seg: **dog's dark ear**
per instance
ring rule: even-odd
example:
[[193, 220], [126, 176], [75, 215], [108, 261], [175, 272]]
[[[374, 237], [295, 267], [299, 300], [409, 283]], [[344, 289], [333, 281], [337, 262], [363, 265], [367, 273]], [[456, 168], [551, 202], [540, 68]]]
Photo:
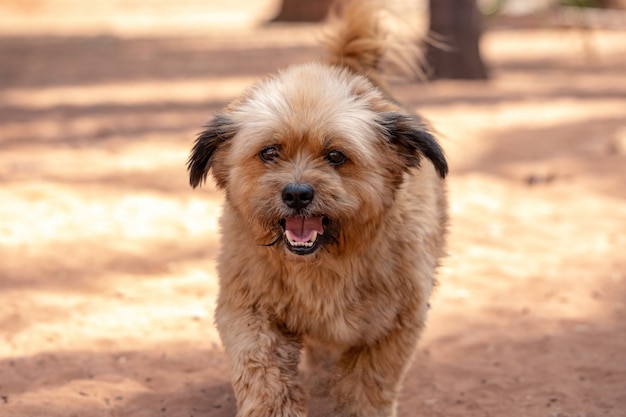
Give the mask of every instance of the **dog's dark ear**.
[[[222, 114], [218, 114], [205, 126], [205, 130], [198, 136], [196, 140], [187, 163], [187, 167], [189, 172], [190, 184], [194, 189], [206, 180], [207, 175], [210, 169], [214, 167], [214, 162], [215, 153], [230, 139], [236, 134], [236, 128], [233, 121], [226, 115]], [[213, 175], [219, 188], [224, 188], [226, 184], [224, 176], [217, 173], [214, 168]]]
[[429, 159], [433, 164], [441, 178], [445, 178], [448, 172], [448, 165], [443, 150], [431, 133], [429, 133], [425, 125], [416, 118], [396, 112], [381, 113], [381, 123], [384, 133], [388, 138], [391, 144], [397, 147], [398, 151], [408, 167], [419, 167], [420, 159], [422, 155]]

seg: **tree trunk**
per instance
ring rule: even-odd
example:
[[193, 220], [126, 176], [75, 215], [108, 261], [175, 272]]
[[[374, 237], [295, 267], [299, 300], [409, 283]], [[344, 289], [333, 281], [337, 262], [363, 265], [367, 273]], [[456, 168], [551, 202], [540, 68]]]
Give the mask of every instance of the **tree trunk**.
[[283, 0], [280, 11], [277, 16], [272, 19], [273, 22], [315, 22], [323, 20], [326, 16], [333, 0]]
[[482, 16], [477, 6], [476, 0], [429, 0], [430, 12], [430, 32], [437, 41], [435, 45], [428, 44], [427, 48], [426, 57], [429, 68], [429, 78], [434, 79], [446, 78], [455, 79], [486, 79], [488, 75], [480, 53], [479, 43], [482, 30]]

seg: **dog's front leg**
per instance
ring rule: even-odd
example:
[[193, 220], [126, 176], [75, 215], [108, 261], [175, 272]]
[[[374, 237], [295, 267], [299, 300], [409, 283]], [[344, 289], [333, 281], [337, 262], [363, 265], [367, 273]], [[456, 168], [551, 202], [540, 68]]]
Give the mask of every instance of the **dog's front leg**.
[[337, 365], [336, 378], [333, 391], [337, 416], [346, 417], [396, 417], [396, 402], [401, 381], [407, 368], [416, 345], [421, 325], [411, 331], [397, 329], [373, 344], [353, 347], [343, 353]]
[[304, 417], [306, 413], [306, 398], [304, 389], [297, 381], [298, 365], [300, 357], [301, 343], [298, 337], [282, 329], [265, 315], [253, 307], [247, 309], [235, 308], [221, 304], [216, 311], [216, 323], [226, 352], [230, 361], [233, 387], [237, 401], [238, 412], [236, 417]]

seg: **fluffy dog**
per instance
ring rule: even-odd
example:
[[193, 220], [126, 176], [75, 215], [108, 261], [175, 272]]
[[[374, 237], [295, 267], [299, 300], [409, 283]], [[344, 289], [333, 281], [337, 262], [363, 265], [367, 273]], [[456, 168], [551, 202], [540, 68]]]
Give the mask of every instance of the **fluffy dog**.
[[188, 162], [191, 186], [198, 187], [211, 171], [218, 187], [226, 191], [221, 226], [222, 239], [218, 265], [221, 284], [215, 320], [230, 363], [239, 416], [305, 417], [308, 393], [298, 372], [303, 349], [312, 375], [312, 389], [329, 396], [334, 416], [394, 416], [400, 384], [424, 326], [437, 265], [444, 252], [446, 209], [444, 181], [448, 168], [442, 148], [421, 120], [392, 99], [383, 82], [379, 68], [385, 51], [392, 46], [378, 24], [378, 2], [359, 0], [347, 5], [332, 32], [326, 61], [288, 67], [258, 83], [216, 115], [197, 138]]

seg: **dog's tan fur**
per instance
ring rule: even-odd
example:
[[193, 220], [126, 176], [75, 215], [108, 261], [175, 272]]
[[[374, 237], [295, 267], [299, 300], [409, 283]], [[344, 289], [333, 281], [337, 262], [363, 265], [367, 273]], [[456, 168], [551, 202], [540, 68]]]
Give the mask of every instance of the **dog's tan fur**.
[[[212, 119], [198, 138], [189, 159], [191, 185], [198, 186], [210, 171], [226, 195], [221, 223], [222, 247], [219, 259], [220, 291], [215, 319], [232, 369], [232, 382], [237, 400], [238, 416], [297, 417], [306, 415], [306, 392], [298, 370], [303, 347], [312, 373], [309, 388], [331, 396], [334, 416], [394, 416], [398, 389], [424, 325], [437, 264], [443, 253], [447, 211], [443, 181], [448, 167], [439, 145], [416, 116], [409, 114], [387, 94], [378, 69], [387, 42], [376, 23], [377, 2], [360, 0], [345, 7], [343, 20], [337, 21], [328, 48], [330, 55], [327, 61], [286, 68], [254, 86]], [[324, 216], [325, 227], [319, 249], [301, 256], [288, 250], [281, 223], [287, 216]], [[288, 184], [309, 184], [315, 196], [307, 207], [290, 208], [281, 195]], [[348, 159], [339, 163], [329, 163], [329, 153], [339, 149]], [[269, 161], [259, 155], [269, 146], [278, 152]]]

